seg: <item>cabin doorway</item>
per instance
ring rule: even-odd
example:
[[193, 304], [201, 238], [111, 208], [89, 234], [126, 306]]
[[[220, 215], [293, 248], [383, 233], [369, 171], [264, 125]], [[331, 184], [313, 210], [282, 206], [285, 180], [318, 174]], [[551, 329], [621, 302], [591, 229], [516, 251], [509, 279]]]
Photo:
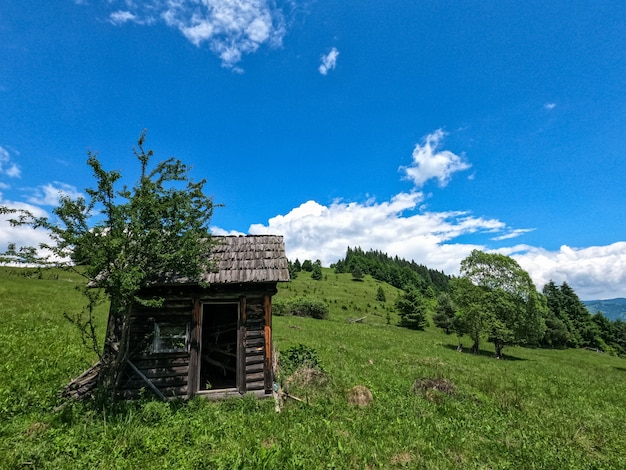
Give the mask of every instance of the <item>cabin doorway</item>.
[[202, 332], [200, 369], [199, 374], [199, 391], [205, 391], [237, 388], [238, 339], [239, 303], [204, 303], [202, 307], [202, 315], [201, 326]]

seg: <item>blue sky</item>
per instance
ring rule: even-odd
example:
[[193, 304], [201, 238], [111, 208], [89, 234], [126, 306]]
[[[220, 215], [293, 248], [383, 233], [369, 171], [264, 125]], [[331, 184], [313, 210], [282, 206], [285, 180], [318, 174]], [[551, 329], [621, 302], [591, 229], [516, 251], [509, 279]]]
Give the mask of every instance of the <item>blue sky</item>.
[[[321, 259], [326, 266], [345, 254], [346, 246], [379, 249], [453, 274], [471, 249], [496, 250], [515, 257], [541, 288], [550, 279], [571, 284], [582, 299], [626, 297], [626, 190], [626, 1], [449, 1], [145, 0], [60, 0], [55, 2], [4, 0], [0, 6], [0, 204], [50, 214], [60, 191], [77, 196], [93, 181], [85, 161], [87, 149], [98, 151], [105, 168], [121, 170], [131, 184], [139, 169], [131, 151], [142, 128], [148, 129], [147, 148], [154, 148], [157, 160], [175, 156], [192, 165], [195, 179], [207, 178], [207, 190], [222, 207], [216, 210], [212, 223], [214, 233], [283, 233], [290, 259]], [[10, 241], [35, 244], [43, 235], [11, 228], [0, 220], [0, 250]]]

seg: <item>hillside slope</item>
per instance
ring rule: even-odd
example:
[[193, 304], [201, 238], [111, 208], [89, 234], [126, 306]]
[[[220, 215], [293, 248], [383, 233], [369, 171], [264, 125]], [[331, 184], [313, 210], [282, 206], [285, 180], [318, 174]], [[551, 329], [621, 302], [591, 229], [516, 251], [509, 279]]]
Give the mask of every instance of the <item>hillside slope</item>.
[[[622, 359], [584, 350], [505, 349], [506, 360], [495, 360], [489, 344], [477, 355], [456, 352], [457, 339], [429, 326], [423, 333], [397, 327], [392, 305], [398, 290], [367, 277], [361, 282], [324, 268], [321, 281], [313, 281], [306, 272], [280, 289], [275, 301], [303, 295], [326, 301], [331, 310], [327, 321], [287, 316], [274, 318], [273, 338], [279, 352], [300, 343], [317, 351], [325, 373], [291, 377], [291, 392], [303, 401], [287, 400], [278, 414], [271, 400], [260, 401], [250, 398], [211, 403], [199, 398], [187, 403], [164, 403], [153, 401], [148, 393], [142, 402], [114, 404], [72, 404], [55, 413], [58, 391], [68, 379], [80, 373], [95, 357], [81, 346], [80, 338], [63, 317], [63, 311], [80, 307], [80, 298], [73, 287], [78, 280], [45, 276], [41, 279], [9, 276], [0, 267], [0, 342], [5, 360], [0, 363], [0, 468], [199, 468], [296, 469], [323, 468], [626, 468], [626, 448], [621, 427], [626, 420], [626, 363]], [[349, 403], [350, 391], [358, 384], [370, 390], [374, 399], [367, 407]], [[385, 290], [386, 302], [374, 300], [379, 284]], [[365, 317], [360, 323], [348, 320]], [[98, 314], [104, 320], [105, 308]]]

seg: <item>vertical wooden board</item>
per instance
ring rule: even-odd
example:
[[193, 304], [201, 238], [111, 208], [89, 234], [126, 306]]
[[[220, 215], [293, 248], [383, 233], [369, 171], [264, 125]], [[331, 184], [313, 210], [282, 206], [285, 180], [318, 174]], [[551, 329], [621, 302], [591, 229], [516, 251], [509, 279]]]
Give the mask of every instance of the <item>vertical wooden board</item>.
[[272, 345], [271, 322], [271, 295], [265, 295], [264, 300], [264, 312], [265, 318], [264, 324], [265, 346], [265, 375], [264, 379], [265, 383], [265, 391], [269, 393], [272, 391], [273, 385], [272, 362]]
[[247, 318], [246, 311], [247, 306], [246, 297], [242, 296], [240, 299], [239, 314], [239, 326], [237, 336], [238, 349], [237, 366], [237, 388], [241, 394], [246, 393], [245, 367], [246, 349], [246, 322]]
[[190, 356], [189, 359], [188, 382], [188, 396], [190, 397], [198, 391], [200, 357], [201, 351], [201, 337], [202, 329], [201, 325], [202, 321], [202, 306], [199, 298], [196, 298], [193, 303], [189, 351]]

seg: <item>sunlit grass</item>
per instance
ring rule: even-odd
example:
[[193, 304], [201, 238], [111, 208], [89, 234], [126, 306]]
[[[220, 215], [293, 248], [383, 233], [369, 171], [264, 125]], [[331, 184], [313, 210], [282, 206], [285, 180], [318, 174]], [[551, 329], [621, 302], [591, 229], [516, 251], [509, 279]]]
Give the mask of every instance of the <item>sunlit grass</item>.
[[[311, 296], [329, 303], [329, 320], [292, 317], [274, 317], [273, 337], [278, 350], [302, 343], [317, 350], [329, 381], [291, 390], [303, 403], [288, 399], [280, 414], [275, 413], [273, 401], [248, 397], [215, 403], [196, 398], [187, 403], [163, 403], [149, 400], [106, 407], [74, 403], [55, 413], [60, 388], [92, 362], [96, 356], [83, 347], [78, 333], [63, 317], [63, 311], [82, 307], [82, 301], [74, 286], [80, 279], [65, 275], [36, 278], [9, 274], [0, 268], [0, 342], [4, 359], [0, 363], [0, 468], [253, 468], [516, 468], [626, 468], [626, 446], [621, 435], [626, 416], [626, 361], [588, 351], [506, 348], [506, 360], [496, 360], [487, 342], [481, 355], [456, 352], [457, 339], [430, 327], [423, 333], [399, 328], [391, 306], [399, 291], [384, 284], [387, 300], [383, 303], [375, 300], [378, 283], [367, 276], [363, 282], [325, 268], [323, 281], [312, 281], [306, 272], [288, 286], [282, 286], [277, 297]], [[445, 379], [455, 386], [452, 394], [432, 389], [414, 392], [413, 385], [417, 378]], [[347, 395], [354, 385], [368, 386], [374, 398], [370, 406], [351, 405]], [[104, 306], [99, 313], [103, 327], [106, 311]], [[365, 317], [360, 324], [349, 321]]]

